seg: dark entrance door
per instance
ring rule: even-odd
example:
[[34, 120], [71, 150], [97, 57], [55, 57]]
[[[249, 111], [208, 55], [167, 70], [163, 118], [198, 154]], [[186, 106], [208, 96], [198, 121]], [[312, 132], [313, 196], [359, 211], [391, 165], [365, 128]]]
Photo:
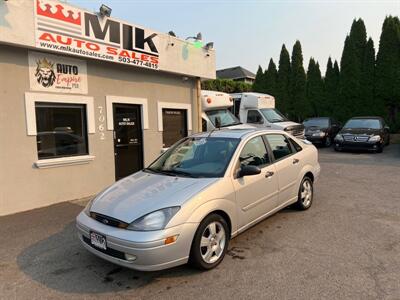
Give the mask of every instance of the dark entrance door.
[[163, 147], [169, 147], [182, 138], [187, 136], [187, 116], [186, 114], [187, 110], [183, 109], [162, 109], [163, 125]]
[[116, 181], [131, 174], [143, 168], [143, 150], [142, 137], [141, 114], [140, 105], [122, 104], [113, 104], [114, 124], [114, 142], [115, 164]]

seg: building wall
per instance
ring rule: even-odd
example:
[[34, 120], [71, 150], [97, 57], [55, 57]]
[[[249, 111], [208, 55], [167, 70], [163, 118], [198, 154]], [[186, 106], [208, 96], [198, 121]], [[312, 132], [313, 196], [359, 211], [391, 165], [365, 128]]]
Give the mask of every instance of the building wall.
[[[0, 206], [0, 215], [8, 214], [31, 209], [55, 203], [94, 195], [115, 181], [113, 132], [106, 129], [104, 141], [100, 139], [100, 131], [88, 135], [89, 154], [95, 156], [94, 160], [86, 164], [65, 166], [45, 169], [38, 169], [33, 163], [37, 161], [36, 136], [28, 136], [25, 117], [25, 93], [30, 92], [28, 66], [28, 50], [9, 46], [1, 45], [0, 50]], [[158, 156], [162, 147], [162, 132], [158, 131], [157, 114], [157, 101], [191, 104], [195, 103], [196, 91], [195, 79], [191, 78], [183, 80], [182, 76], [92, 60], [87, 60], [88, 78], [88, 92], [87, 96], [94, 97], [96, 128], [98, 128], [99, 106], [103, 107], [105, 115], [106, 101], [106, 96], [113, 96], [146, 98], [148, 101], [149, 129], [143, 131], [144, 155], [144, 161], [145, 167]], [[197, 117], [196, 105], [192, 105], [192, 112], [193, 130], [197, 122]]]

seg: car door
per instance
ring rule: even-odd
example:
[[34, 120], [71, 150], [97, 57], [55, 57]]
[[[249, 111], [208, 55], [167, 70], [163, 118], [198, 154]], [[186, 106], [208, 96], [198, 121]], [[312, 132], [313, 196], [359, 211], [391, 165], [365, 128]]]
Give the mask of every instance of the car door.
[[237, 172], [242, 165], [255, 165], [261, 169], [261, 173], [256, 175], [240, 177], [234, 176], [233, 181], [233, 185], [235, 190], [238, 209], [239, 224], [239, 228], [243, 230], [246, 226], [258, 219], [276, 207], [278, 198], [278, 182], [275, 167], [271, 163], [271, 159], [266, 147], [265, 141], [261, 135], [248, 140], [241, 150], [237, 164]]
[[297, 144], [299, 152], [293, 147], [292, 143], [296, 143], [293, 141], [291, 142], [289, 137], [283, 134], [267, 134], [265, 137], [271, 150], [274, 160], [274, 164], [278, 179], [279, 190], [278, 205], [279, 206], [297, 197], [298, 189], [298, 175], [302, 168], [304, 163], [301, 158], [301, 147]]

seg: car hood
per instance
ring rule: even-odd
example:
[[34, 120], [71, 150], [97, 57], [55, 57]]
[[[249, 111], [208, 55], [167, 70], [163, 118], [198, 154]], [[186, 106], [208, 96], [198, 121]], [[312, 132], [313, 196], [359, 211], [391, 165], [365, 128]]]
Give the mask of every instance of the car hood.
[[196, 178], [178, 177], [156, 174], [152, 174], [141, 171], [132, 175], [117, 182], [98, 195], [93, 202], [90, 210], [97, 213], [101, 214], [129, 223], [146, 214], [166, 207], [179, 206], [209, 185], [219, 180], [219, 178]]
[[365, 135], [377, 135], [381, 134], [381, 130], [377, 129], [342, 129], [339, 134], [348, 134]]
[[308, 132], [322, 131], [324, 132], [328, 131], [328, 128], [327, 127], [315, 126], [305, 126], [305, 131]]
[[274, 126], [278, 126], [282, 128], [282, 129], [290, 127], [299, 128], [303, 128], [305, 127], [301, 124], [296, 123], [291, 121], [286, 121], [282, 122], [278, 122], [272, 123]]

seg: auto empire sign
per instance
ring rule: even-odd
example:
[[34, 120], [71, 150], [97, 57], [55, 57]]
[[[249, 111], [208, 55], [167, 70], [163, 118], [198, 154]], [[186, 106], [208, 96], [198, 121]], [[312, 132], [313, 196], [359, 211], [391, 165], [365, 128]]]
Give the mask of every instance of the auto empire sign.
[[29, 51], [28, 57], [29, 63], [29, 74], [31, 90], [67, 93], [87, 94], [88, 90], [87, 75], [87, 70], [86, 61], [43, 53]]
[[155, 69], [159, 69], [159, 37], [156, 33], [140, 27], [97, 15], [66, 4], [50, 0], [35, 0], [35, 39], [36, 47], [48, 50], [60, 52], [125, 64], [131, 65], [144, 68]]

